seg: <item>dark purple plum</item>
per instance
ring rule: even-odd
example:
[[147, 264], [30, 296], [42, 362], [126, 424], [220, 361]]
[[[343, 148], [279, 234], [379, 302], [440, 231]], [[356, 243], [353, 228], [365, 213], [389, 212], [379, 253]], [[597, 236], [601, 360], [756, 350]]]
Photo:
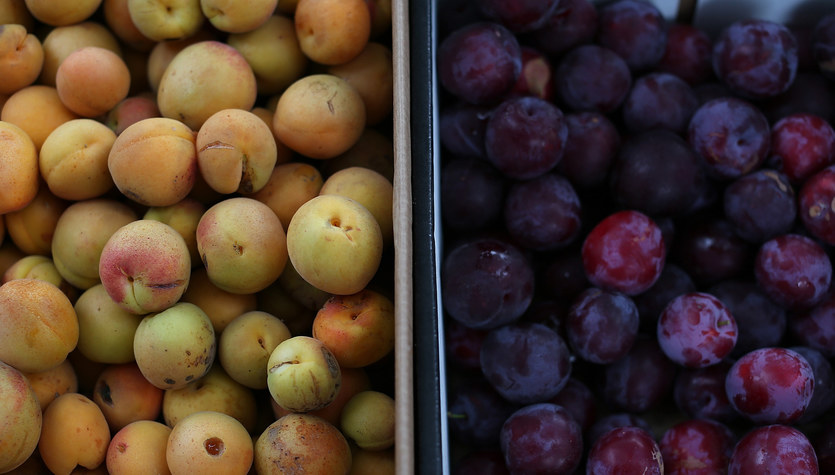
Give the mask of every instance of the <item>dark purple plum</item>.
[[695, 419], [710, 419], [725, 423], [730, 423], [740, 418], [740, 415], [730, 403], [725, 388], [726, 376], [733, 363], [731, 360], [726, 359], [714, 365], [702, 368], [684, 368], [678, 372], [675, 378], [673, 390], [673, 396], [676, 405], [683, 414]]
[[613, 111], [622, 104], [632, 85], [632, 75], [626, 62], [612, 50], [595, 44], [577, 46], [563, 56], [556, 69], [556, 87], [557, 97], [573, 112], [586, 111], [599, 112], [605, 114]]
[[624, 412], [608, 413], [601, 417], [594, 422], [587, 432], [587, 439], [590, 446], [604, 434], [615, 428], [626, 427], [637, 427], [650, 433], [652, 430], [650, 423], [642, 417], [635, 414]]
[[724, 280], [741, 276], [749, 272], [754, 251], [749, 244], [736, 234], [728, 221], [720, 215], [708, 215], [702, 218], [698, 218], [686, 223], [677, 236], [675, 249], [673, 251], [674, 261], [686, 270], [697, 285], [702, 286], [709, 285]]
[[474, 104], [488, 104], [498, 102], [514, 85], [521, 71], [522, 62], [520, 45], [514, 34], [502, 25], [492, 22], [477, 22], [460, 27], [443, 39], [438, 47], [437, 60], [438, 75], [442, 86], [446, 91], [459, 98]]
[[699, 368], [714, 365], [729, 355], [737, 341], [737, 325], [728, 308], [715, 296], [702, 292], [694, 292], [681, 295], [673, 299], [661, 313], [657, 326], [657, 336], [660, 347], [671, 360], [680, 365], [692, 368]]
[[505, 198], [506, 183], [501, 173], [487, 161], [477, 158], [462, 158], [448, 159], [441, 169], [441, 211], [445, 226], [455, 230], [468, 231], [477, 231], [496, 225], [500, 220]]
[[551, 171], [559, 162], [563, 154], [568, 132], [562, 111], [550, 102], [534, 97], [517, 97], [505, 100], [495, 108], [487, 124], [485, 135], [485, 147], [487, 159], [501, 172], [507, 177], [518, 180], [532, 179]]
[[736, 410], [756, 424], [790, 424], [795, 422], [803, 415], [811, 400], [814, 389], [815, 378], [812, 367], [801, 354], [783, 347], [768, 347], [751, 351], [736, 360], [728, 372], [725, 385], [728, 399]]
[[497, 445], [495, 448], [481, 449], [475, 449], [469, 452], [453, 464], [452, 471], [452, 475], [510, 475], [505, 463], [503, 454], [501, 453], [500, 449]]
[[763, 99], [775, 96], [786, 91], [791, 85], [797, 73], [798, 63], [798, 47], [796, 39], [789, 28], [781, 24], [761, 19], [747, 19], [734, 22], [722, 30], [714, 42], [713, 57], [713, 71], [731, 90], [740, 95], [752, 99]]
[[482, 342], [488, 331], [470, 328], [453, 319], [449, 319], [445, 324], [444, 340], [445, 342], [445, 353], [446, 361], [459, 368], [466, 370], [480, 371], [480, 354]]
[[596, 224], [586, 236], [581, 250], [583, 263], [587, 278], [591, 284], [604, 289], [616, 291], [629, 295], [637, 295], [649, 289], [656, 281], [660, 275], [665, 263], [666, 253], [661, 231], [652, 219], [639, 211], [625, 210], [613, 213]]
[[599, 8], [599, 27], [597, 39], [599, 44], [614, 51], [623, 58], [632, 71], [643, 71], [651, 69], [659, 63], [665, 52], [667, 41], [667, 21], [658, 8], [651, 2], [644, 0], [617, 0]]
[[479, 0], [478, 4], [483, 15], [487, 18], [502, 24], [515, 33], [520, 33], [534, 30], [543, 26], [554, 12], [561, 0], [515, 0], [511, 1], [501, 0]]
[[558, 333], [545, 325], [536, 323], [521, 322], [506, 325], [490, 331], [483, 342], [480, 356], [482, 371], [489, 382], [505, 399], [518, 404], [531, 404], [545, 401], [557, 395], [567, 382], [571, 372], [570, 350]]
[[690, 121], [687, 134], [688, 142], [703, 159], [713, 176], [722, 179], [736, 178], [754, 170], [764, 163], [769, 151], [771, 137], [768, 120], [762, 112], [750, 102], [732, 97], [719, 97], [703, 104], [694, 113]]
[[820, 473], [824, 474], [835, 473], [835, 424], [828, 424], [816, 435], [812, 442], [818, 459]]
[[553, 13], [541, 27], [531, 32], [528, 36], [530, 42], [543, 52], [553, 57], [558, 57], [573, 48], [585, 44], [593, 43], [597, 34], [598, 24], [598, 16], [597, 7], [589, 0], [561, 0]]
[[769, 122], [773, 124], [783, 118], [794, 114], [803, 113], [812, 114], [820, 117], [829, 122], [835, 121], [835, 91], [833, 91], [833, 82], [816, 73], [810, 72], [804, 72], [797, 75], [790, 88], [785, 92], [766, 101], [760, 105]]
[[527, 309], [533, 297], [534, 287], [534, 271], [527, 257], [519, 248], [499, 238], [482, 237], [464, 241], [448, 252], [443, 261], [441, 279], [442, 286], [443, 306], [449, 316], [466, 326], [478, 329], [491, 329], [517, 320]]
[[736, 345], [730, 355], [736, 358], [755, 349], [779, 345], [783, 338], [787, 327], [787, 313], [785, 309], [775, 303], [753, 282], [740, 280], [726, 280], [711, 286], [708, 292], [721, 300], [731, 312], [737, 324], [738, 336]]
[[639, 337], [635, 342], [629, 353], [624, 357], [606, 366], [604, 372], [604, 380], [603, 395], [611, 409], [636, 413], [641, 413], [655, 406], [670, 394], [676, 371], [676, 365], [667, 358], [654, 338], [646, 337]]
[[566, 113], [565, 118], [568, 129], [568, 137], [562, 159], [557, 166], [556, 171], [566, 177], [578, 188], [593, 188], [604, 184], [621, 143], [620, 133], [612, 121], [602, 114], [597, 112]]
[[482, 379], [462, 384], [452, 389], [449, 398], [447, 413], [447, 422], [450, 434], [457, 442], [478, 447], [489, 447], [498, 445], [500, 430], [505, 421], [518, 407], [505, 399], [488, 383]]
[[485, 158], [486, 154], [484, 146], [484, 136], [488, 119], [492, 111], [492, 106], [475, 105], [464, 101], [458, 101], [442, 109], [439, 113], [439, 137], [441, 145], [454, 156]]
[[664, 267], [656, 283], [646, 291], [634, 297], [633, 299], [639, 312], [642, 330], [652, 332], [656, 331], [658, 320], [662, 312], [671, 300], [683, 294], [696, 291], [696, 286], [689, 274], [679, 265], [669, 262]]
[[835, 66], [833, 66], [835, 58], [835, 12], [831, 12], [818, 19], [812, 31], [812, 51], [813, 57], [817, 64], [820, 74], [830, 80], [835, 80]]
[[798, 196], [800, 218], [804, 226], [813, 236], [830, 245], [835, 245], [835, 209], [833, 209], [835, 201], [835, 166], [829, 166], [813, 175], [805, 181], [800, 190]]
[[549, 102], [553, 101], [555, 93], [555, 84], [554, 71], [550, 59], [543, 53], [532, 47], [523, 45], [521, 48], [522, 52], [522, 69], [516, 83], [509, 93], [508, 98], [512, 97], [529, 96], [537, 97]]
[[811, 238], [797, 234], [784, 234], [767, 241], [759, 248], [754, 265], [754, 273], [758, 284], [773, 301], [788, 309], [797, 309], [810, 308], [821, 302], [826, 296], [832, 280], [832, 264], [823, 247]]
[[677, 216], [689, 211], [694, 205], [706, 186], [708, 178], [698, 156], [685, 140], [670, 130], [656, 129], [639, 133], [625, 139], [612, 166], [609, 179], [611, 192], [614, 198], [622, 207], [637, 210], [652, 216]]
[[665, 473], [663, 459], [660, 448], [648, 431], [633, 426], [612, 429], [599, 437], [590, 448], [587, 461], [587, 474], [650, 475], [661, 475]]
[[500, 438], [500, 446], [505, 458], [505, 462], [511, 473], [545, 473], [557, 475], [572, 475], [581, 462], [583, 453], [583, 440], [581, 427], [566, 409], [558, 405], [550, 403], [537, 403], [519, 409], [508, 417], [501, 429]]
[[815, 381], [813, 394], [808, 407], [804, 413], [798, 420], [798, 424], [804, 424], [816, 421], [830, 410], [835, 404], [835, 374], [831, 363], [821, 352], [812, 348], [804, 346], [794, 346], [788, 348], [803, 356], [811, 366], [813, 371]]
[[827, 121], [820, 117], [809, 113], [799, 113], [785, 117], [774, 124], [771, 133], [771, 154], [779, 158], [779, 170], [787, 176], [792, 183], [800, 184], [815, 173], [830, 165], [835, 164], [835, 130]]
[[598, 364], [606, 364], [611, 363], [625, 356], [631, 348], [637, 336], [639, 327], [639, 317], [637, 308], [631, 298], [623, 294], [594, 288], [589, 288], [578, 296], [573, 302], [566, 319], [566, 331], [568, 342], [576, 355], [584, 360]]
[[664, 467], [664, 473], [671, 475], [679, 475], [716, 474], [725, 472], [736, 442], [736, 437], [729, 427], [719, 422], [707, 419], [690, 419], [678, 423], [666, 430], [658, 442], [663, 457]]
[[696, 94], [690, 85], [680, 78], [670, 73], [662, 72], [652, 72], [636, 78], [630, 91], [625, 99], [622, 109], [623, 122], [628, 130], [636, 132], [660, 128], [683, 134], [687, 129], [692, 115], [700, 105]]
[[547, 173], [533, 179], [514, 183], [508, 191], [503, 212], [505, 228], [516, 243], [531, 250], [540, 251], [552, 250], [564, 247], [574, 241], [580, 232], [581, 218], [581, 208], [580, 199], [569, 181], [565, 178], [554, 173]]
[[736, 443], [728, 465], [728, 475], [816, 475], [820, 474], [816, 455], [813, 447], [809, 440], [800, 430], [787, 425], [773, 424], [753, 428]]
[[797, 215], [797, 202], [793, 186], [785, 175], [775, 170], [759, 169], [736, 179], [727, 185], [723, 194], [723, 208], [725, 216], [738, 236], [752, 243], [761, 243], [776, 236], [790, 232], [794, 225]]
[[712, 61], [712, 53], [713, 45], [709, 35], [701, 29], [689, 24], [675, 23], [670, 25], [667, 31], [667, 42], [665, 52], [658, 64], [657, 69], [677, 76], [691, 85], [703, 84], [713, 78]]
[[835, 358], [835, 293], [830, 292], [822, 302], [808, 310], [794, 314], [789, 321], [789, 329], [794, 338], [803, 345], [818, 350], [830, 359]]
[[565, 339], [565, 334], [564, 323], [568, 309], [568, 304], [559, 300], [540, 297], [535, 297], [528, 309], [519, 320], [525, 322], [541, 323], [556, 331], [559, 335]]
[[542, 293], [550, 298], [566, 301], [570, 301], [589, 286], [585, 273], [581, 256], [576, 251], [568, 250], [550, 257], [544, 264], [538, 275], [537, 282]]
[[558, 405], [566, 409], [580, 426], [583, 433], [589, 430], [596, 421], [598, 412], [595, 395], [587, 385], [576, 378], [570, 377], [564, 387], [555, 397], [548, 401]]

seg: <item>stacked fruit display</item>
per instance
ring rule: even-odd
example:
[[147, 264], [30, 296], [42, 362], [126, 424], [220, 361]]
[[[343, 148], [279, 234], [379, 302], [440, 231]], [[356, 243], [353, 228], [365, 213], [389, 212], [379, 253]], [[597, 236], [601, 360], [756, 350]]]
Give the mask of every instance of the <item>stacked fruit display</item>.
[[438, 2], [437, 68], [440, 94], [441, 194], [444, 252], [440, 271], [448, 384], [447, 402], [453, 474], [623, 474], [802, 474], [835, 473], [835, 295], [832, 291], [833, 210], [835, 206], [835, 86], [832, 61], [835, 50], [835, 10], [824, 11], [809, 24], [785, 24], [753, 17], [730, 19], [717, 34], [666, 19], [654, 3], [642, 0], [568, 0], [470, 1]]
[[80, 470], [116, 473], [394, 473], [394, 284], [391, 1], [383, 0], [213, 1], [86, 0], [82, 1], [9, 0], [0, 3], [0, 415], [0, 472], [68, 474]]

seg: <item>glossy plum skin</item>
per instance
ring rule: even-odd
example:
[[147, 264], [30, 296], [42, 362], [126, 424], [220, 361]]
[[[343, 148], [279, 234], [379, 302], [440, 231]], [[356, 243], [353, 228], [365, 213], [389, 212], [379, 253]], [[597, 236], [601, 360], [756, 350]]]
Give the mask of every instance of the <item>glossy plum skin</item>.
[[696, 291], [696, 286], [689, 274], [680, 266], [674, 263], [669, 262], [665, 265], [659, 278], [651, 288], [633, 298], [639, 312], [642, 331], [656, 332], [657, 322], [661, 313], [671, 300], [683, 294]]
[[486, 125], [492, 111], [492, 107], [472, 104], [459, 99], [455, 104], [451, 104], [439, 112], [439, 138], [442, 146], [454, 155], [460, 157], [485, 157], [484, 136]]
[[597, 419], [587, 431], [586, 435], [587, 445], [591, 445], [604, 434], [615, 428], [626, 427], [637, 427], [651, 434], [652, 428], [648, 421], [642, 417], [628, 412], [617, 412], [607, 414]]
[[671, 360], [685, 367], [698, 368], [716, 364], [730, 354], [736, 343], [738, 334], [736, 322], [727, 307], [713, 295], [701, 292], [694, 292], [681, 295], [673, 299], [662, 312], [657, 325], [657, 337], [661, 348]]
[[798, 64], [797, 42], [790, 30], [784, 25], [760, 19], [750, 19], [733, 22], [721, 32], [714, 42], [713, 57], [713, 72], [732, 90], [742, 96], [754, 99], [762, 99], [775, 96], [787, 90], [796, 76]]
[[579, 425], [583, 433], [589, 430], [592, 425], [596, 422], [598, 410], [594, 394], [588, 386], [580, 380], [574, 377], [570, 377], [560, 392], [553, 398], [547, 401], [565, 408]]
[[500, 220], [506, 187], [505, 180], [499, 171], [484, 159], [470, 157], [462, 157], [448, 160], [441, 169], [441, 211], [444, 225], [454, 230], [474, 231], [484, 229], [496, 224]]
[[604, 115], [596, 112], [566, 113], [565, 118], [568, 129], [568, 138], [563, 156], [557, 166], [556, 171], [566, 177], [578, 188], [592, 188], [604, 184], [607, 176], [621, 143], [620, 133], [611, 120]]
[[659, 128], [671, 130], [677, 133], [685, 132], [693, 114], [699, 106], [698, 98], [689, 84], [677, 76], [670, 73], [660, 72], [654, 72], [638, 77], [635, 81], [624, 102], [622, 110], [623, 120], [628, 130], [635, 132]]
[[778, 346], [784, 337], [787, 327], [788, 316], [786, 310], [775, 303], [753, 282], [735, 279], [720, 282], [710, 287], [708, 292], [722, 301], [729, 310], [737, 324], [738, 338], [730, 356], [736, 358], [758, 348], [774, 346]]
[[835, 376], [832, 365], [826, 357], [819, 350], [804, 346], [793, 346], [788, 348], [802, 355], [812, 367], [815, 380], [813, 395], [809, 405], [803, 415], [798, 421], [799, 424], [810, 423], [817, 420], [835, 405]]
[[830, 292], [822, 302], [810, 309], [794, 314], [789, 323], [789, 328], [795, 339], [803, 345], [818, 350], [829, 358], [835, 358], [835, 293]]
[[579, 465], [583, 454], [583, 441], [581, 427], [565, 408], [552, 403], [539, 403], [520, 408], [509, 417], [501, 428], [500, 445], [505, 458], [506, 465], [512, 473], [529, 473], [572, 474]]
[[835, 13], [830, 13], [820, 18], [814, 26], [811, 37], [813, 58], [818, 66], [820, 71], [823, 76], [831, 80], [835, 79], [835, 67], [832, 62], [835, 57]]
[[464, 370], [480, 370], [480, 356], [481, 346], [488, 330], [482, 330], [470, 328], [460, 323], [453, 319], [449, 319], [445, 324], [444, 338], [445, 342], [445, 353], [446, 361]]
[[696, 218], [685, 224], [678, 234], [672, 254], [675, 262], [688, 270], [689, 274], [698, 285], [709, 285], [724, 280], [741, 276], [750, 269], [753, 252], [751, 246], [736, 234], [728, 220], [720, 215], [709, 215], [702, 219]]
[[765, 160], [768, 154], [771, 140], [769, 123], [765, 115], [750, 102], [732, 97], [721, 97], [708, 101], [700, 106], [693, 114], [688, 126], [687, 137], [690, 144], [703, 159], [714, 177], [721, 179], [736, 178], [752, 171], [760, 166]]
[[600, 45], [611, 49], [624, 58], [631, 71], [643, 71], [654, 67], [662, 58], [666, 49], [667, 39], [667, 26], [665, 18], [654, 4], [643, 0], [618, 0], [602, 7], [599, 11], [599, 27], [597, 40]]
[[557, 395], [566, 383], [571, 373], [570, 353], [567, 345], [557, 333], [543, 324], [521, 322], [503, 326], [490, 331], [483, 342], [480, 358], [482, 371], [489, 382], [505, 399], [518, 404], [530, 404], [544, 401]]
[[733, 365], [726, 376], [726, 392], [729, 400], [735, 409], [756, 424], [791, 424], [801, 417], [811, 401], [815, 379], [812, 367], [804, 357], [797, 352], [781, 347], [770, 347], [754, 350], [742, 356]]
[[663, 457], [660, 449], [650, 433], [643, 429], [636, 427], [621, 427], [610, 430], [599, 437], [591, 448], [587, 460], [587, 474], [650, 475], [664, 475]]
[[645, 338], [639, 337], [635, 342], [629, 353], [624, 357], [606, 366], [604, 370], [603, 396], [611, 409], [637, 413], [644, 412], [658, 404], [662, 399], [668, 396], [672, 388], [676, 371], [676, 365], [665, 356], [654, 338]]
[[531, 31], [541, 27], [554, 12], [561, 0], [521, 0], [510, 2], [502, 0], [483, 0], [478, 3], [482, 14], [487, 18], [500, 23], [515, 33]]
[[464, 241], [449, 252], [444, 259], [442, 270], [442, 291], [444, 308], [452, 318], [469, 327], [479, 329], [491, 329], [516, 320], [526, 311], [533, 297], [534, 285], [534, 271], [525, 255], [515, 246], [501, 239], [486, 237]]
[[568, 341], [575, 354], [579, 357], [596, 364], [606, 364], [611, 363], [625, 356], [631, 348], [637, 336], [640, 322], [637, 308], [632, 300], [626, 295], [594, 288], [589, 288], [577, 297], [569, 310], [566, 323]]
[[822, 246], [810, 238], [796, 234], [784, 234], [763, 243], [757, 254], [754, 266], [754, 272], [757, 282], [770, 298], [787, 309], [800, 309], [813, 307], [825, 298], [832, 279], [832, 265], [830, 260]]
[[767, 169], [759, 169], [738, 178], [726, 187], [723, 194], [723, 209], [726, 217], [738, 235], [749, 242], [761, 243], [778, 235], [790, 232], [797, 217], [797, 201], [794, 189], [787, 176], [775, 170]]
[[784, 475], [817, 475], [819, 471], [817, 459], [812, 445], [806, 436], [797, 429], [787, 425], [773, 424], [754, 428], [742, 437], [734, 447], [728, 467], [728, 475], [759, 475], [763, 474]]
[[595, 44], [587, 44], [576, 47], [563, 56], [556, 69], [557, 98], [572, 112], [587, 111], [609, 113], [621, 105], [632, 85], [632, 75], [626, 62], [612, 50]]
[[712, 54], [713, 44], [709, 35], [704, 31], [690, 24], [676, 23], [669, 26], [667, 33], [667, 43], [664, 54], [658, 64], [658, 70], [674, 74], [691, 85], [697, 85], [708, 81], [713, 77], [712, 64]]
[[723, 424], [709, 419], [690, 419], [676, 424], [664, 432], [658, 443], [663, 457], [665, 474], [674, 475], [705, 475], [723, 473], [726, 469], [736, 442], [736, 438], [731, 430]]
[[594, 41], [598, 28], [598, 14], [597, 7], [589, 0], [560, 0], [555, 11], [540, 28], [530, 32], [529, 37], [532, 44], [545, 53], [553, 57], [559, 56], [577, 46], [590, 43]]
[[632, 210], [617, 211], [603, 219], [586, 236], [581, 250], [584, 268], [588, 279], [592, 284], [604, 289], [618, 291], [628, 295], [637, 295], [650, 288], [658, 278], [663, 268], [666, 256], [665, 247], [661, 231], [652, 219], [640, 212]]
[[830, 124], [820, 117], [809, 113], [797, 113], [783, 118], [774, 124], [771, 131], [772, 154], [780, 160], [778, 170], [785, 174], [793, 184], [799, 184], [818, 171], [835, 163], [835, 130]]
[[521, 71], [522, 62], [520, 45], [514, 34], [502, 25], [492, 22], [477, 22], [460, 27], [443, 39], [439, 45], [437, 56], [438, 73], [441, 84], [445, 90], [457, 97], [474, 104], [486, 104], [498, 102], [514, 85]]
[[560, 161], [564, 152], [568, 131], [562, 111], [550, 102], [534, 97], [516, 97], [504, 101], [495, 108], [487, 124], [485, 135], [486, 158], [501, 172], [508, 177], [519, 180], [532, 179], [551, 171]]
[[798, 194], [799, 210], [799, 216], [805, 227], [813, 236], [830, 245], [835, 245], [835, 206], [835, 166], [829, 166], [813, 175], [805, 181]]
[[684, 369], [680, 370], [676, 376], [673, 389], [673, 396], [677, 407], [686, 415], [695, 419], [710, 419], [725, 423], [729, 423], [739, 419], [740, 415], [730, 403], [725, 388], [725, 383], [727, 374], [733, 364], [733, 360], [724, 360], [714, 365], [702, 368]]
[[450, 395], [448, 410], [448, 422], [450, 434], [459, 442], [479, 447], [487, 447], [497, 445], [499, 441], [498, 436], [502, 425], [505, 421], [518, 407], [501, 397], [490, 384], [482, 380], [477, 380], [456, 387]]
[[526, 248], [538, 251], [554, 250], [565, 246], [573, 242], [580, 232], [581, 218], [581, 205], [580, 200], [572, 185], [566, 178], [554, 173], [547, 173], [530, 180], [514, 183], [508, 191], [503, 212], [505, 227], [516, 242]]

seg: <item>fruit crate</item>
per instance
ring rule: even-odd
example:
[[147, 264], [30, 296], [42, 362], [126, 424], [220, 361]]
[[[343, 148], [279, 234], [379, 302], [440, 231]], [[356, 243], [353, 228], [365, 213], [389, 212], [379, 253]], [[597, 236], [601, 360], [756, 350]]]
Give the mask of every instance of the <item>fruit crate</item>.
[[[455, 460], [456, 450], [449, 436], [447, 421], [447, 392], [451, 378], [444, 352], [444, 320], [441, 291], [440, 268], [444, 252], [444, 237], [441, 223], [440, 192], [441, 146], [439, 136], [439, 86], [435, 60], [438, 44], [438, 6], [444, 0], [418, 0], [408, 3], [409, 31], [410, 123], [407, 130], [411, 133], [411, 171], [413, 262], [413, 319], [414, 422], [415, 469], [420, 474], [450, 473], [450, 462]], [[669, 21], [688, 23], [700, 28], [714, 38], [724, 26], [735, 20], [757, 18], [792, 25], [810, 25], [825, 14], [832, 11], [832, 2], [828, 0], [754, 1], [700, 0], [651, 0]], [[600, 6], [610, 0], [592, 0]]]

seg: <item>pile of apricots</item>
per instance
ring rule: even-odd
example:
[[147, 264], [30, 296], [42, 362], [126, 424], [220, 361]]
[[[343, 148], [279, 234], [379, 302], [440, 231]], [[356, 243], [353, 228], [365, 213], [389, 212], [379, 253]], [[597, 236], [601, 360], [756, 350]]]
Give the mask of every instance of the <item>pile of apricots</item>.
[[0, 473], [260, 473], [395, 473], [394, 341], [393, 114], [392, 16], [390, 0], [6, 0], [0, 2]]

